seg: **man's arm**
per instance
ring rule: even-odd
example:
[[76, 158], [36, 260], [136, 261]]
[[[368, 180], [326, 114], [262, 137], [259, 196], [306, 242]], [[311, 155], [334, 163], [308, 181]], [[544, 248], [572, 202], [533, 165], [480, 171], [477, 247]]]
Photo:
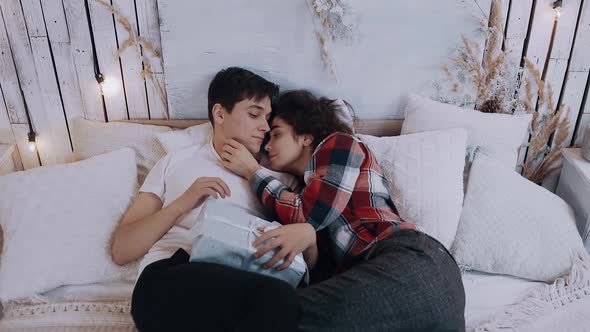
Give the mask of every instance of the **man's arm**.
[[318, 259], [318, 249], [317, 244], [314, 244], [307, 249], [303, 251], [303, 255], [306, 262], [309, 270], [313, 270], [315, 267], [317, 263]]
[[153, 245], [167, 233], [175, 224], [178, 218], [185, 213], [199, 206], [210, 196], [216, 198], [220, 196], [224, 198], [231, 195], [230, 189], [224, 181], [218, 178], [201, 177], [194, 181], [192, 185], [180, 196], [170, 204], [163, 208], [163, 203], [159, 197], [153, 193], [141, 192], [128, 210], [114, 234], [111, 250], [114, 261], [119, 265], [123, 265], [133, 261], [145, 255]]
[[184, 212], [173, 203], [162, 209], [163, 204], [159, 197], [152, 193], [147, 193], [141, 192], [126, 213], [118, 228], [115, 232], [111, 250], [114, 261], [119, 265], [123, 265], [133, 261], [141, 257], [174, 225], [177, 218]]

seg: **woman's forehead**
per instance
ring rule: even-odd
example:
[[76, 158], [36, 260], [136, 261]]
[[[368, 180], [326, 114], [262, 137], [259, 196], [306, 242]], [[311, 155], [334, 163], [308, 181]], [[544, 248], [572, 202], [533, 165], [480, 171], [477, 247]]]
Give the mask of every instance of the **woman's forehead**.
[[273, 130], [279, 128], [284, 128], [288, 126], [285, 122], [284, 120], [279, 117], [276, 117], [272, 120], [271, 125], [271, 130]]

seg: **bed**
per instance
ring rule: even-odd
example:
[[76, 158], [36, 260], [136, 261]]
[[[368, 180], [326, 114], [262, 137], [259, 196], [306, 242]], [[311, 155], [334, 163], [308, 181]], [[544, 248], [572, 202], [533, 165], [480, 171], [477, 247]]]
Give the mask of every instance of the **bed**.
[[[563, 319], [574, 323], [568, 329], [567, 325], [560, 325], [564, 330], [581, 331], [590, 329], [584, 322], [590, 314], [590, 288], [588, 288], [588, 274], [581, 273], [561, 279], [561, 283], [569, 283], [576, 277], [580, 286], [567, 296], [572, 304], [563, 303], [563, 298], [555, 297], [561, 303], [552, 305], [555, 311], [547, 311], [548, 305], [538, 306], [526, 297], [535, 289], [547, 292], [558, 289], [559, 280], [552, 284], [505, 275], [471, 271], [467, 268], [463, 268], [463, 278], [467, 303], [465, 312], [468, 331], [514, 330], [523, 331], [554, 331], [555, 323], [563, 324]], [[0, 321], [0, 331], [44, 331], [51, 332], [122, 331], [135, 331], [130, 312], [130, 302], [135, 279], [128, 278], [124, 280], [76, 285], [63, 285], [34, 297], [22, 301], [5, 303]], [[358, 133], [383, 137], [399, 135], [403, 124], [403, 120], [363, 120], [355, 122], [355, 127]], [[135, 125], [166, 126], [180, 130], [204, 123], [208, 120], [129, 120], [122, 123]], [[540, 315], [547, 315], [547, 321], [522, 319], [515, 324], [513, 320], [505, 319], [525, 310], [537, 310]], [[98, 124], [104, 128], [111, 124]]]

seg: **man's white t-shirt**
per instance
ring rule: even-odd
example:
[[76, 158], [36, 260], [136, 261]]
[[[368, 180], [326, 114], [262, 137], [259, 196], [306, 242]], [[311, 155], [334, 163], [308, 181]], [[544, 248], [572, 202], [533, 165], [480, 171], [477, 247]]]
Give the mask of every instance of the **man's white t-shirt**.
[[[264, 215], [264, 209], [257, 197], [252, 191], [247, 180], [235, 174], [224, 167], [218, 154], [211, 140], [208, 144], [193, 146], [169, 154], [162, 158], [150, 171], [139, 191], [153, 193], [161, 199], [164, 207], [168, 205], [185, 192], [198, 177], [219, 177], [227, 184], [232, 194], [223, 200]], [[179, 217], [181, 219], [159, 240], [151, 248], [141, 261], [139, 271], [139, 276], [144, 268], [153, 262], [171, 257], [180, 247], [190, 254], [193, 240], [188, 237], [188, 230], [193, 227], [200, 210], [200, 206]], [[298, 182], [294, 176], [285, 173], [271, 172], [276, 178], [292, 188], [296, 188]]]

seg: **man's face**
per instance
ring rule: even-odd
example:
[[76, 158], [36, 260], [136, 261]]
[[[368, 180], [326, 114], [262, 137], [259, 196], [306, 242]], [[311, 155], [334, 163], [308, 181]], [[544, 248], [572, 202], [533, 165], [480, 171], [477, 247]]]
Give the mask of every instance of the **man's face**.
[[266, 133], [270, 130], [268, 122], [271, 111], [271, 101], [268, 96], [259, 100], [249, 99], [245, 99], [235, 104], [231, 113], [224, 110], [224, 119], [221, 128], [226, 139], [234, 139], [242, 144], [253, 154], [258, 153]]

